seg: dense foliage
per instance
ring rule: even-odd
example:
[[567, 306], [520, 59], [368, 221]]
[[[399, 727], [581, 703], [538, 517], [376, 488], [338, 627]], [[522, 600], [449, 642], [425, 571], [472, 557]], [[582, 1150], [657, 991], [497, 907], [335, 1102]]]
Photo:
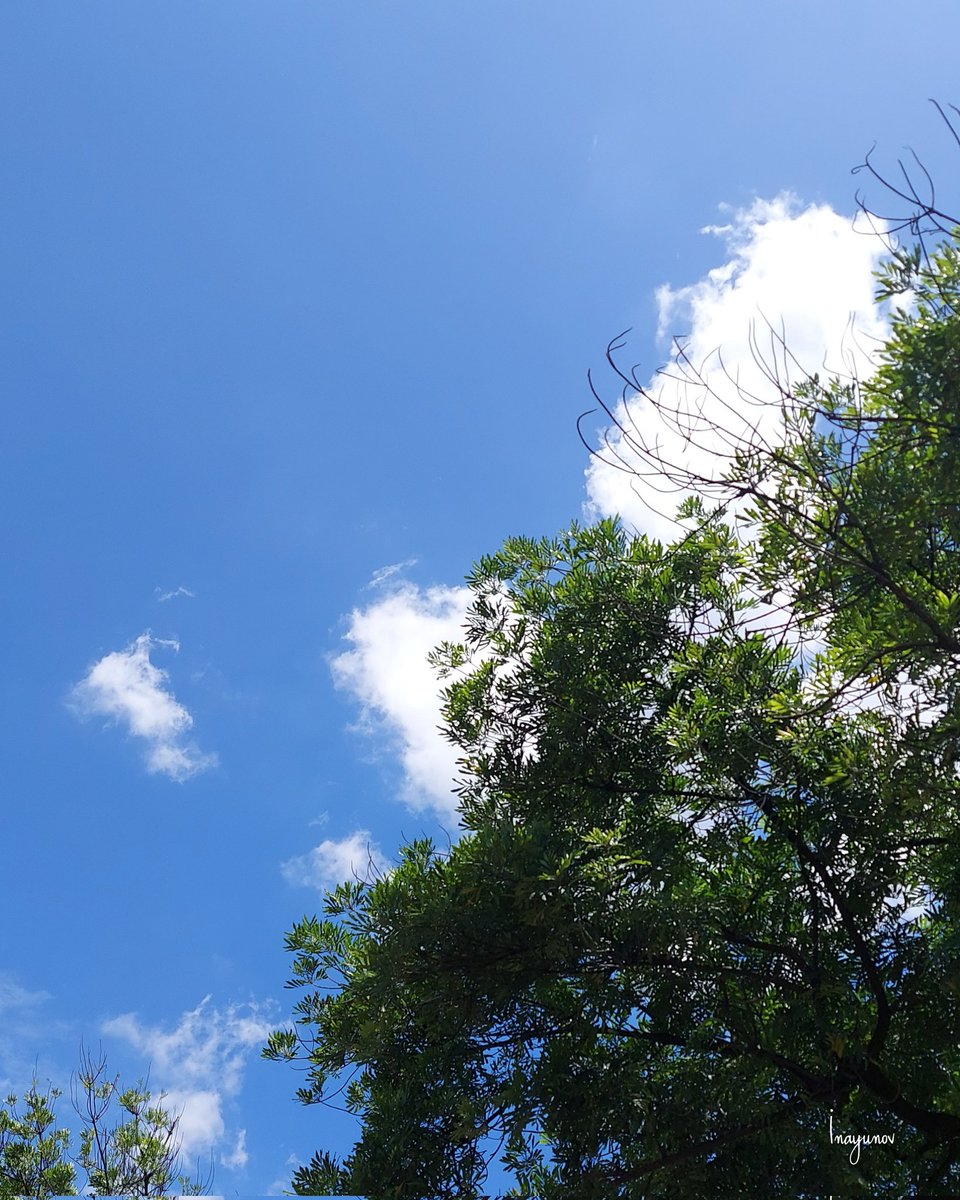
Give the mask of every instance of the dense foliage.
[[31, 1197], [42, 1200], [49, 1196], [74, 1194], [75, 1171], [67, 1156], [70, 1131], [57, 1127], [55, 1105], [61, 1093], [52, 1087], [42, 1092], [35, 1082], [23, 1098], [21, 1110], [19, 1098], [11, 1093], [6, 1098], [6, 1107], [0, 1107], [0, 1197], [7, 1200], [17, 1197]]
[[782, 397], [783, 444], [740, 446], [720, 501], [692, 497], [682, 509], [687, 534], [671, 546], [628, 534], [613, 520], [542, 541], [514, 538], [472, 573], [474, 600], [463, 645], [441, 647], [448, 734], [463, 751], [462, 838], [450, 849], [419, 841], [405, 847], [396, 870], [375, 882], [348, 882], [326, 898], [324, 919], [302, 919], [286, 938], [294, 957], [295, 1026], [272, 1034], [266, 1056], [306, 1061], [305, 1103], [341, 1096], [362, 1119], [362, 1138], [342, 1164], [321, 1153], [293, 1181], [300, 1194], [337, 1191], [379, 1198], [480, 1197], [492, 1158], [505, 1163], [514, 1196], [606, 1198], [955, 1194], [960, 1190], [960, 852], [957, 767], [960, 742], [960, 256], [954, 239], [931, 255], [899, 250], [880, 278], [883, 298], [909, 293], [870, 380], [814, 380]]

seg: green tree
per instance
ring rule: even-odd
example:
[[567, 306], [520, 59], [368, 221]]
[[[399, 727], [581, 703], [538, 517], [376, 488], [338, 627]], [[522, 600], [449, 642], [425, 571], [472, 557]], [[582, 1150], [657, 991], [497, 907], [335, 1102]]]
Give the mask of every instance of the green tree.
[[[81, 1050], [81, 1066], [73, 1081], [73, 1105], [83, 1121], [78, 1162], [86, 1174], [90, 1193], [105, 1196], [161, 1197], [170, 1194], [173, 1184], [177, 1185], [177, 1194], [200, 1195], [207, 1191], [213, 1174], [202, 1180], [198, 1172], [194, 1180], [181, 1171], [179, 1127], [180, 1116], [171, 1114], [164, 1106], [164, 1093], [154, 1100], [142, 1081], [131, 1089], [120, 1091], [119, 1076], [107, 1077], [104, 1057], [94, 1058], [90, 1052]], [[115, 1099], [124, 1118], [111, 1127], [106, 1119]]]
[[18, 1097], [13, 1093], [6, 1097], [6, 1107], [0, 1107], [0, 1199], [9, 1200], [19, 1196], [42, 1200], [50, 1195], [74, 1195], [75, 1172], [67, 1157], [69, 1131], [58, 1128], [54, 1112], [55, 1104], [61, 1093], [52, 1087], [41, 1093], [35, 1079], [23, 1098], [23, 1113], [18, 1110]]
[[[154, 1101], [143, 1083], [121, 1092], [118, 1077], [108, 1078], [104, 1056], [97, 1058], [81, 1048], [81, 1067], [72, 1080], [73, 1105], [82, 1122], [78, 1157], [70, 1159], [71, 1131], [59, 1127], [54, 1110], [61, 1091], [53, 1087], [42, 1093], [35, 1078], [23, 1098], [24, 1110], [20, 1113], [16, 1094], [6, 1097], [7, 1108], [0, 1107], [0, 1200], [22, 1197], [45, 1200], [52, 1196], [77, 1194], [74, 1162], [86, 1175], [85, 1195], [156, 1197], [168, 1195], [176, 1184], [176, 1195], [203, 1195], [212, 1181], [212, 1168], [206, 1179], [181, 1173], [179, 1127], [180, 1119], [165, 1108], [163, 1093]], [[108, 1114], [116, 1099], [123, 1117], [111, 1126]]]
[[447, 850], [423, 840], [404, 846], [397, 869], [379, 881], [346, 883], [326, 897], [323, 919], [303, 918], [286, 937], [299, 998], [292, 1027], [271, 1034], [264, 1056], [306, 1062], [305, 1104], [342, 1094], [363, 1123], [360, 1141], [342, 1163], [322, 1153], [293, 1178], [296, 1192], [351, 1192], [384, 1199], [481, 1196], [492, 1159], [507, 1165], [514, 1197], [614, 1198], [951, 1194], [960, 1191], [960, 945], [960, 254], [956, 234], [936, 245], [895, 251], [880, 277], [879, 300], [909, 293], [909, 306], [896, 309], [879, 369], [868, 381], [813, 379], [776, 397], [784, 415], [782, 444], [744, 443], [721, 478], [686, 480], [699, 491], [680, 510], [689, 532], [672, 546], [629, 535], [613, 520], [539, 541], [514, 537], [472, 572], [473, 601], [463, 644], [441, 646], [433, 660], [447, 676], [446, 732], [462, 751], [462, 839]]

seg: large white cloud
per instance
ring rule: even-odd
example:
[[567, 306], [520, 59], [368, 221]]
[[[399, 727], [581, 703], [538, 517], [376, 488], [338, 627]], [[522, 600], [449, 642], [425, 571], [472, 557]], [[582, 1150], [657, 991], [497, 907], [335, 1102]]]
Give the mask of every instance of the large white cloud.
[[390, 869], [390, 863], [372, 841], [370, 831], [360, 829], [341, 839], [325, 839], [305, 855], [291, 858], [281, 865], [281, 873], [290, 884], [327, 889], [346, 881], [359, 880], [369, 882]]
[[[273, 1025], [256, 1004], [230, 1005], [223, 1011], [210, 1006], [209, 995], [196, 1008], [185, 1013], [172, 1031], [142, 1024], [133, 1013], [124, 1014], [102, 1023], [101, 1033], [121, 1038], [151, 1060], [151, 1078], [164, 1093], [166, 1110], [181, 1115], [178, 1129], [183, 1154], [188, 1157], [217, 1147], [225, 1135], [223, 1103], [241, 1091], [243, 1071], [252, 1048], [262, 1046]], [[239, 1130], [232, 1150], [222, 1152], [222, 1162], [239, 1166], [246, 1161], [245, 1130]]]
[[443, 640], [462, 641], [464, 616], [471, 594], [465, 587], [418, 587], [406, 581], [364, 608], [353, 609], [345, 638], [352, 647], [332, 659], [334, 681], [362, 704], [362, 729], [385, 732], [399, 753], [404, 773], [403, 800], [416, 809], [431, 808], [446, 819], [455, 815], [456, 749], [439, 734], [441, 685], [426, 655]]
[[168, 673], [151, 662], [150, 653], [155, 647], [178, 649], [176, 642], [154, 640], [149, 632], [145, 632], [124, 650], [108, 653], [91, 667], [85, 678], [72, 689], [71, 698], [72, 707], [80, 716], [103, 715], [125, 725], [130, 734], [146, 742], [146, 762], [149, 772], [165, 774], [177, 781], [182, 781], [216, 764], [216, 754], [202, 753], [185, 737], [193, 724], [192, 716], [167, 688]]
[[[691, 439], [663, 424], [643, 398], [615, 407], [617, 418], [664, 457], [716, 479], [722, 471], [715, 457], [730, 449], [722, 430], [741, 437], [757, 426], [768, 437], [779, 433], [778, 406], [760, 407], [749, 399], [778, 401], [777, 389], [755, 359], [765, 360], [784, 383], [808, 372], [868, 375], [872, 352], [888, 331], [873, 301], [873, 272], [884, 249], [880, 239], [854, 230], [852, 220], [823, 205], [804, 207], [786, 194], [731, 213], [728, 223], [704, 231], [720, 238], [726, 260], [692, 285], [658, 289], [659, 322], [665, 357], [669, 357], [668, 332], [685, 331], [684, 347], [705, 388], [655, 377], [647, 389], [696, 417]], [[456, 749], [441, 737], [437, 681], [425, 655], [441, 640], [462, 641], [462, 623], [470, 595], [467, 588], [420, 588], [394, 579], [402, 564], [393, 564], [374, 579], [395, 584], [388, 594], [351, 613], [346, 638], [352, 647], [333, 660], [334, 679], [360, 702], [366, 730], [386, 732], [400, 757], [405, 777], [404, 800], [416, 807], [428, 806], [444, 816], [455, 816]], [[672, 516], [685, 493], [662, 478], [637, 477], [591, 458], [586, 473], [588, 515], [619, 513], [639, 529], [670, 541], [678, 534]], [[306, 874], [312, 863], [322, 878], [336, 857], [331, 842], [288, 869]], [[630, 451], [615, 426], [605, 430], [616, 453], [645, 470], [642, 460]]]
[[687, 492], [659, 474], [629, 444], [639, 442], [664, 460], [715, 479], [723, 472], [720, 460], [738, 439], [758, 435], [776, 439], [780, 429], [777, 385], [766, 375], [771, 369], [782, 383], [799, 381], [807, 373], [854, 375], [862, 378], [871, 372], [871, 355], [888, 330], [873, 300], [873, 272], [885, 249], [881, 240], [854, 229], [852, 220], [824, 205], [802, 208], [794, 198], [785, 194], [771, 201], [757, 200], [749, 208], [733, 212], [728, 223], [703, 230], [722, 239], [727, 260], [691, 286], [658, 289], [659, 336], [680, 333], [688, 363], [701, 375], [702, 386], [658, 374], [646, 386], [668, 413], [684, 414], [677, 427], [662, 419], [648, 400], [638, 397], [614, 408], [617, 419], [629, 431], [628, 439], [614, 426], [605, 430], [613, 451], [641, 472], [637, 476], [592, 457], [586, 472], [590, 515], [617, 513], [640, 530], [671, 541], [678, 532], [672, 516]]

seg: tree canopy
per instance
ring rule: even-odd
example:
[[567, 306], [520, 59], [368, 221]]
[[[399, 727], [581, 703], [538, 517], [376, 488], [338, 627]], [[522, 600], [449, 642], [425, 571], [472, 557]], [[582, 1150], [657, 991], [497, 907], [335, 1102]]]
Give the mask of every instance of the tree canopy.
[[264, 1054], [306, 1063], [304, 1103], [344, 1098], [363, 1123], [360, 1141], [341, 1163], [322, 1152], [293, 1179], [297, 1193], [349, 1192], [384, 1200], [483, 1196], [490, 1161], [506, 1164], [512, 1196], [610, 1198], [951, 1194], [960, 1192], [960, 790], [960, 245], [954, 233], [931, 246], [895, 250], [879, 279], [879, 299], [897, 302], [878, 370], [867, 379], [810, 379], [773, 397], [782, 410], [782, 439], [741, 444], [717, 481], [690, 479], [681, 537], [665, 546], [608, 520], [542, 540], [513, 537], [472, 571], [473, 600], [463, 644], [439, 647], [447, 735], [462, 749], [461, 840], [446, 848], [421, 839], [403, 847], [397, 869], [372, 882], [348, 881], [326, 897], [323, 918], [303, 918], [286, 937], [299, 997], [292, 1027], [275, 1031]]

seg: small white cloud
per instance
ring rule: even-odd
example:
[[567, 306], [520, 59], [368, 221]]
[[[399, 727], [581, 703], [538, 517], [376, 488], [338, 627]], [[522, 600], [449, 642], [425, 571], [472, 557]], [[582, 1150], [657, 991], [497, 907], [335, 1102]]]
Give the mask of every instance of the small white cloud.
[[171, 778], [177, 781], [183, 781], [200, 771], [216, 764], [216, 755], [199, 755], [194, 747], [162, 742], [151, 746], [147, 756], [147, 765], [151, 773], [167, 774]]
[[176, 642], [153, 639], [147, 631], [124, 650], [109, 653], [92, 666], [85, 678], [72, 689], [71, 705], [80, 717], [103, 715], [126, 726], [130, 734], [147, 742], [146, 761], [149, 772], [165, 774], [177, 781], [182, 781], [216, 764], [216, 754], [203, 754], [191, 743], [183, 739], [194, 723], [192, 716], [167, 688], [168, 673], [151, 662], [150, 653], [156, 647], [179, 649]]
[[38, 1067], [37, 1047], [48, 1047], [65, 1032], [66, 1023], [51, 1017], [47, 1002], [54, 997], [46, 990], [32, 990], [20, 983], [15, 973], [0, 969], [0, 1099], [11, 1092], [21, 1094], [28, 1088], [30, 1080], [50, 1066], [47, 1056], [50, 1049], [40, 1051], [45, 1066]]
[[232, 1169], [243, 1169], [249, 1161], [249, 1154], [246, 1149], [246, 1129], [241, 1129], [238, 1134], [232, 1151], [221, 1155], [221, 1163], [225, 1166]]
[[306, 854], [289, 859], [281, 865], [281, 873], [288, 883], [298, 886], [310, 886], [325, 890], [349, 880], [362, 880], [370, 882], [390, 869], [390, 863], [372, 841], [368, 830], [357, 830], [341, 840], [328, 839], [323, 841]]
[[467, 588], [438, 587], [422, 588], [406, 582], [381, 599], [351, 613], [345, 639], [353, 647], [332, 659], [331, 668], [336, 684], [353, 695], [361, 704], [365, 730], [387, 733], [399, 749], [405, 780], [403, 799], [415, 809], [431, 808], [447, 819], [456, 815], [456, 801], [452, 793], [457, 777], [457, 750], [439, 733], [441, 684], [426, 657], [441, 641], [460, 641], [463, 637], [463, 623], [472, 592]]
[[284, 1195], [289, 1189], [292, 1175], [296, 1169], [303, 1165], [301, 1160], [295, 1153], [291, 1153], [286, 1160], [284, 1165], [288, 1170], [273, 1181], [268, 1187], [265, 1195], [270, 1196]]
[[196, 594], [189, 589], [181, 585], [172, 590], [165, 591], [159, 587], [155, 588], [158, 602], [162, 603], [181, 596], [189, 598], [194, 598]]
[[[229, 1005], [224, 1011], [209, 1006], [209, 995], [195, 1009], [184, 1013], [175, 1029], [168, 1032], [157, 1026], [144, 1026], [133, 1013], [122, 1014], [101, 1024], [102, 1034], [122, 1038], [151, 1061], [151, 1076], [166, 1094], [165, 1105], [171, 1113], [182, 1113], [179, 1128], [183, 1153], [188, 1156], [214, 1147], [224, 1136], [223, 1102], [241, 1091], [243, 1071], [252, 1048], [263, 1044], [274, 1023], [261, 1015], [261, 1004]], [[246, 1154], [243, 1131], [227, 1157]]]
[[366, 589], [370, 589], [381, 586], [406, 568], [416, 565], [418, 560], [414, 557], [379, 568], [373, 574], [367, 585], [365, 585]]
[[[780, 439], [779, 391], [762, 364], [784, 384], [810, 373], [868, 376], [873, 368], [872, 355], [888, 329], [874, 302], [874, 270], [885, 250], [881, 239], [854, 230], [851, 219], [824, 205], [801, 208], [795, 197], [786, 194], [733, 213], [729, 223], [704, 230], [723, 239], [728, 260], [688, 287], [658, 289], [659, 336], [680, 331], [691, 369], [678, 381], [676, 367], [650, 380], [646, 390], [661, 403], [659, 414], [646, 399], [636, 398], [613, 409], [627, 436], [614, 425], [605, 431], [611, 448], [635, 474], [592, 458], [586, 470], [589, 514], [619, 514], [644, 532], [670, 541], [678, 535], [673, 513], [688, 492], [683, 486], [683, 469], [716, 479], [738, 439], [761, 436], [773, 441]], [[657, 469], [657, 459], [682, 468], [675, 481]], [[701, 375], [699, 384], [688, 378], [695, 371]]]
[[14, 1010], [31, 1008], [52, 998], [51, 994], [45, 990], [31, 991], [17, 983], [12, 973], [3, 970], [0, 974], [0, 1014], [4, 1014]]

